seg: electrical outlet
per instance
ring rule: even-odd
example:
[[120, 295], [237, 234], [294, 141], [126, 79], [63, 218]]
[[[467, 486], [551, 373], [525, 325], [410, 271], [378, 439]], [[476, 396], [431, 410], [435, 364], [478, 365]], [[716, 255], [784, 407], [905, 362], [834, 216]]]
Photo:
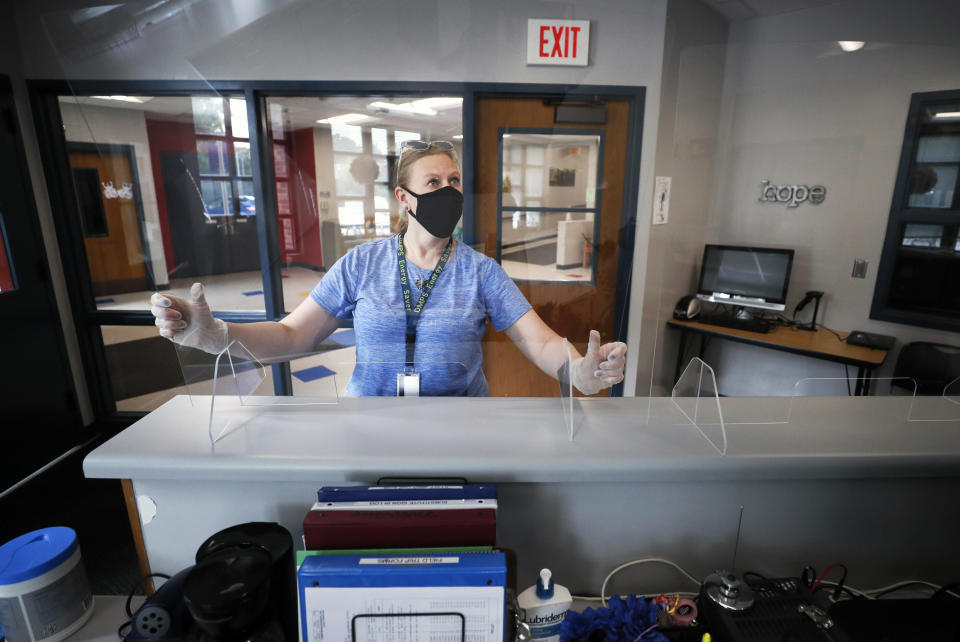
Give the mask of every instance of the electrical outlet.
[[868, 264], [866, 260], [860, 259], [855, 259], [852, 272], [852, 278], [866, 278], [867, 268]]

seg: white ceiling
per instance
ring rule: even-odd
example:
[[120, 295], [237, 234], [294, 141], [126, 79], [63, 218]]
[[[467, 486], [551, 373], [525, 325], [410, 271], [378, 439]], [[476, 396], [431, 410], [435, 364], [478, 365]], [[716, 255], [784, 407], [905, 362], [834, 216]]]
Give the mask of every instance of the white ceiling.
[[761, 17], [776, 15], [826, 5], [835, 4], [845, 0], [702, 0], [702, 2], [724, 16], [731, 22], [736, 22]]

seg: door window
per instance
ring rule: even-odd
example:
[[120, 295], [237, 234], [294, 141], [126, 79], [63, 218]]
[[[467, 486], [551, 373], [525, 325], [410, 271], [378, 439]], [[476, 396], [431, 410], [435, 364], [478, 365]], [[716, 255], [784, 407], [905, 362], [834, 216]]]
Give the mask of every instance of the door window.
[[498, 253], [505, 271], [514, 280], [565, 283], [593, 283], [596, 258], [593, 253], [595, 232], [599, 225], [598, 183], [600, 179], [603, 142], [603, 133], [577, 133], [525, 130], [519, 131], [503, 128], [500, 133], [500, 177], [498, 190], [499, 220]]

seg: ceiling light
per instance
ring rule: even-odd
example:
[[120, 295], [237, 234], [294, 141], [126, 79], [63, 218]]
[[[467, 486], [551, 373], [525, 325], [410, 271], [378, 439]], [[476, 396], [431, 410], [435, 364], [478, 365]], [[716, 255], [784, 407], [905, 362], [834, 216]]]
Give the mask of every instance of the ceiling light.
[[428, 107], [418, 106], [411, 102], [401, 103], [397, 104], [381, 101], [374, 101], [367, 106], [375, 111], [400, 112], [410, 114], [414, 114], [431, 116], [435, 116], [438, 112]]
[[144, 103], [145, 99], [139, 97], [133, 96], [115, 95], [110, 96], [91, 96], [94, 98], [104, 100], [110, 100], [127, 102], [136, 103]]
[[935, 113], [934, 118], [960, 118], [960, 111], [954, 111], [952, 112], [941, 112]]
[[463, 99], [460, 97], [432, 97], [428, 98], [412, 101], [411, 105], [418, 109], [433, 110], [443, 110], [462, 106]]
[[351, 124], [371, 120], [371, 118], [365, 114], [353, 113], [348, 113], [315, 121], [319, 124]]
[[461, 134], [456, 134], [458, 135], [453, 135], [452, 138], [456, 140], [461, 140], [463, 139], [463, 135]]
[[866, 43], [862, 41], [837, 41], [842, 50], [846, 52], [851, 52], [859, 50], [863, 48]]

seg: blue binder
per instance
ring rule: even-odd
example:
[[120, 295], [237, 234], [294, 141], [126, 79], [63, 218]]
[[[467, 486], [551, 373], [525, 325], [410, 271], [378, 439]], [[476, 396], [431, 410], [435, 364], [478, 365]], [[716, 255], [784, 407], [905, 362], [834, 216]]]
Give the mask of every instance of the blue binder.
[[[443, 553], [401, 556], [359, 555], [307, 557], [297, 572], [301, 622], [302, 640], [313, 640], [311, 622], [317, 619], [317, 613], [308, 612], [308, 591], [336, 588], [342, 596], [344, 589], [363, 589], [365, 605], [374, 604], [389, 586], [395, 601], [398, 588], [410, 588], [413, 595], [421, 587], [437, 588], [437, 595], [443, 597], [445, 589], [473, 587], [486, 591], [497, 600], [497, 615], [502, 633], [501, 640], [506, 638], [506, 608], [505, 601], [507, 574], [505, 554], [501, 552], [484, 552], [480, 553]], [[369, 607], [360, 611], [322, 613], [325, 623], [335, 622], [356, 621], [369, 617], [383, 617], [377, 610]], [[469, 622], [470, 618], [442, 610], [434, 611], [421, 609], [416, 613], [404, 610], [388, 612], [398, 618], [413, 616], [453, 616]]]
[[318, 491], [318, 502], [345, 502], [402, 501], [425, 500], [448, 500], [497, 499], [497, 490], [495, 484], [469, 484], [465, 485], [405, 486], [323, 486]]

